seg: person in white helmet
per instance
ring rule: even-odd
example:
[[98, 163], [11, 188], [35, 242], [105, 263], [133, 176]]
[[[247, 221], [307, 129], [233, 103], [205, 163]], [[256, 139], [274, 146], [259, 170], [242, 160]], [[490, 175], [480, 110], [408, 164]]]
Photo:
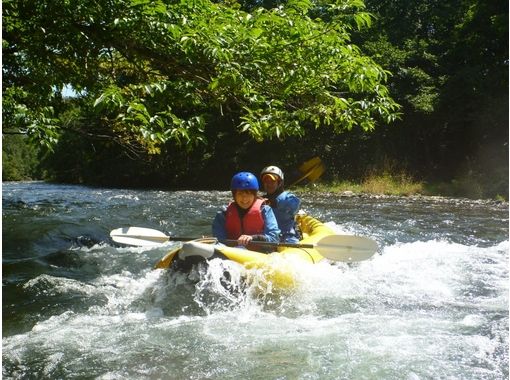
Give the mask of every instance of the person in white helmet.
[[280, 241], [290, 243], [298, 243], [300, 238], [300, 233], [296, 225], [295, 216], [299, 210], [301, 201], [297, 196], [290, 192], [284, 190], [284, 175], [281, 169], [276, 166], [267, 166], [260, 172], [260, 178], [266, 193], [264, 197], [268, 199], [269, 203], [273, 210], [279, 227], [281, 231]]

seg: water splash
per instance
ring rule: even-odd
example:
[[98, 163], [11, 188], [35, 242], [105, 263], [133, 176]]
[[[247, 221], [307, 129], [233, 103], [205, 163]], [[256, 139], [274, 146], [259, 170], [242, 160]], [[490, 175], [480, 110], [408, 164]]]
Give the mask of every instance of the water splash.
[[[315, 265], [289, 262], [284, 263], [299, 279], [292, 291], [278, 292], [262, 271], [250, 271], [219, 261], [198, 270], [191, 276], [151, 268], [171, 246], [149, 249], [115, 247], [105, 243], [110, 229], [123, 225], [169, 226], [175, 235], [200, 235], [209, 231], [208, 224], [219, 202], [223, 204], [230, 196], [227, 192], [211, 193], [113, 191], [37, 184], [35, 193], [27, 184], [8, 192], [4, 220], [4, 298], [3, 377], [7, 379], [42, 378], [91, 378], [106, 379], [189, 378], [228, 379], [248, 378], [343, 379], [414, 379], [449, 378], [495, 380], [508, 378], [508, 209], [500, 205], [470, 202], [394, 199], [337, 199], [331, 195], [303, 200], [314, 215], [320, 215], [340, 232], [369, 236], [377, 239], [381, 250], [370, 260], [354, 264], [325, 261]], [[73, 236], [94, 236], [102, 244], [74, 244]], [[24, 201], [25, 206], [16, 205], [16, 199]], [[55, 247], [56, 242], [73, 246]]]

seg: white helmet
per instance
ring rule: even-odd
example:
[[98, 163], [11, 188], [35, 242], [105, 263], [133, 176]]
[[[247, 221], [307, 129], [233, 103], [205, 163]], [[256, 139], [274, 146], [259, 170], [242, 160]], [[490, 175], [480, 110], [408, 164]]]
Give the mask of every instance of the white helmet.
[[262, 177], [266, 174], [271, 174], [276, 175], [280, 178], [283, 183], [284, 179], [284, 175], [281, 169], [276, 166], [268, 166], [263, 169], [260, 174], [260, 178], [262, 179]]

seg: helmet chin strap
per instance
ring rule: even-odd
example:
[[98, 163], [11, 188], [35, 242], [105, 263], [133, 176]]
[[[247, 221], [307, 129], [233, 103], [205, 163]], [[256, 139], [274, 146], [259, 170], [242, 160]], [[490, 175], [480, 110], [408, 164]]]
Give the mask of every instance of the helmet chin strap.
[[267, 197], [270, 198], [275, 198], [283, 192], [284, 190], [282, 185], [279, 185], [274, 192], [270, 194], [268, 193], [266, 193]]
[[266, 197], [271, 207], [276, 207], [277, 205], [276, 198], [283, 192], [283, 188], [284, 187], [280, 186], [271, 194], [266, 193]]

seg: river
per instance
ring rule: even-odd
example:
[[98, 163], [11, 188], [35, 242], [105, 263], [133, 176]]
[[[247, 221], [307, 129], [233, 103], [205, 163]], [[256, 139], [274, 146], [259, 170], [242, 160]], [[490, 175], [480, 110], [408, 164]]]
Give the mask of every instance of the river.
[[176, 242], [153, 248], [121, 247], [109, 240], [109, 230], [127, 225], [158, 229], [176, 236], [197, 237], [210, 234], [210, 224], [216, 211], [231, 199], [228, 191], [173, 191], [110, 189], [32, 182], [2, 183], [3, 278], [2, 371], [3, 379], [406, 379], [508, 379], [509, 276], [508, 203], [433, 197], [365, 197], [299, 192], [303, 209], [340, 232], [372, 237], [379, 243], [379, 252], [369, 260], [354, 264], [327, 262], [303, 266], [300, 285], [291, 292], [244, 293], [232, 294], [219, 285], [214, 265], [193, 282], [183, 274], [151, 268]]

